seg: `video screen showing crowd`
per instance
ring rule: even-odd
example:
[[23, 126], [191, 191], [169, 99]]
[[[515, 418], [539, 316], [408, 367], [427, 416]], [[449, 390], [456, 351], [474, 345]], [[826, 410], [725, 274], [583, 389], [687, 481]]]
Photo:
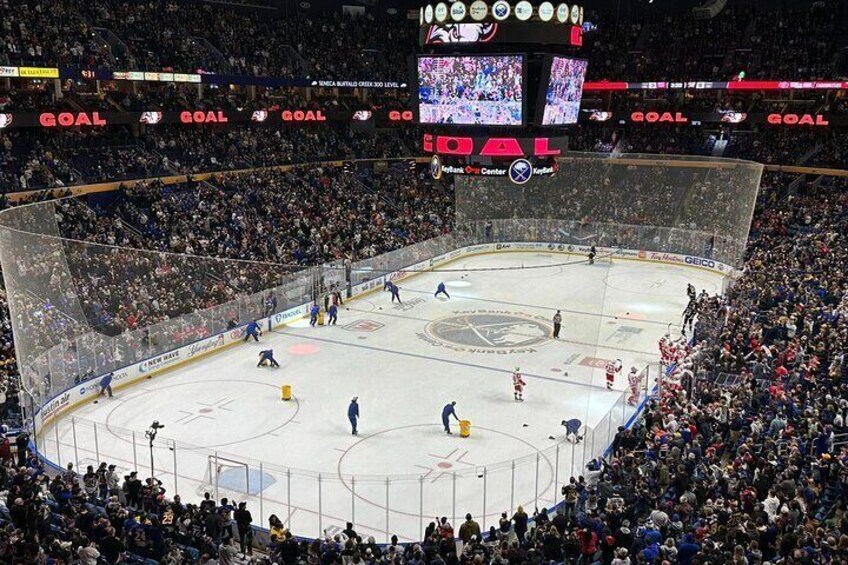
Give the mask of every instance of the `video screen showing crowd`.
[[551, 67], [547, 89], [545, 95], [545, 103], [542, 120], [543, 126], [575, 124], [578, 120], [584, 83], [588, 65], [588, 61], [561, 57], [552, 57]]
[[523, 77], [524, 61], [521, 55], [491, 55], [487, 56], [423, 56], [418, 58], [418, 87], [420, 123], [425, 124], [521, 126], [523, 122]]

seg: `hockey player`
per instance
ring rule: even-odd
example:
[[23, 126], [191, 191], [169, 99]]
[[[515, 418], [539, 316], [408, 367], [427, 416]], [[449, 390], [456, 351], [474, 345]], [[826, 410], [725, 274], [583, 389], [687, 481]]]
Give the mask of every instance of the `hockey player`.
[[438, 285], [437, 290], [434, 295], [437, 299], [440, 294], [444, 294], [450, 300], [450, 296], [446, 290], [446, 288], [444, 282], [440, 282]]
[[331, 304], [328, 310], [328, 320], [327, 325], [336, 325], [337, 320], [338, 308], [336, 304], [331, 302]]
[[590, 248], [588, 255], [589, 265], [593, 265], [596, 254], [596, 249], [594, 245], [593, 244]]
[[252, 337], [257, 342], [259, 341], [258, 336], [262, 335], [262, 331], [257, 321], [254, 319], [247, 325], [244, 340], [246, 343]]
[[275, 313], [277, 308], [278, 302], [277, 297], [273, 293], [266, 297], [265, 304], [265, 318]]
[[513, 373], [512, 378], [514, 390], [514, 400], [524, 402], [523, 395], [523, 390], [526, 384], [520, 372], [520, 368], [516, 367]]
[[390, 290], [392, 297], [392, 302], [393, 304], [396, 298], [399, 304], [402, 304], [402, 302], [399, 295], [399, 290], [400, 290], [398, 286], [393, 284], [394, 283], [390, 283], [391, 285]]
[[315, 327], [317, 323], [319, 312], [320, 314], [320, 308], [316, 301], [312, 306], [310, 310], [310, 326]]
[[560, 424], [566, 428], [566, 439], [574, 443], [579, 443], [583, 438], [579, 435], [579, 431], [582, 426], [582, 422], [578, 419], [570, 419], [568, 420], [563, 420]]
[[690, 282], [687, 286], [687, 295], [690, 301], [695, 300], [696, 298], [696, 288]]
[[642, 377], [638, 372], [637, 368], [632, 366], [628, 377], [628, 381], [630, 393], [628, 399], [628, 404], [635, 406], [638, 402], [640, 383], [641, 385]]
[[450, 424], [449, 417], [452, 416], [458, 421], [460, 420], [456, 414], [455, 409], [456, 401], [452, 401], [452, 402], [444, 406], [441, 417], [444, 428], [445, 434], [452, 435], [450, 428]]
[[110, 371], [110, 373], [104, 376], [99, 382], [100, 390], [99, 396], [101, 397], [108, 392], [108, 397], [111, 398], [113, 397], [113, 393], [111, 383], [114, 377], [114, 373]]
[[557, 310], [556, 314], [554, 315], [552, 320], [553, 324], [553, 338], [558, 340], [561, 328], [562, 318], [561, 311]]
[[280, 365], [274, 358], [272, 349], [264, 350], [259, 352], [259, 362], [257, 365], [257, 367], [267, 366], [280, 368]]
[[622, 361], [619, 359], [617, 359], [613, 362], [608, 362], [605, 369], [606, 377], [606, 386], [607, 390], [612, 390], [614, 383], [615, 379], [615, 375], [621, 371], [622, 367]]
[[686, 334], [686, 330], [687, 324], [691, 332], [694, 322], [695, 317], [698, 311], [698, 305], [696, 300], [693, 296], [683, 313], [683, 323], [682, 327], [681, 332], [684, 336]]
[[673, 345], [670, 340], [670, 336], [665, 334], [659, 341], [659, 347], [662, 365], [669, 366], [672, 362], [672, 357], [673, 357], [671, 349], [672, 349]]
[[350, 404], [348, 408], [348, 417], [352, 427], [352, 435], [358, 435], [357, 424], [360, 413], [359, 412], [358, 397], [353, 397]]

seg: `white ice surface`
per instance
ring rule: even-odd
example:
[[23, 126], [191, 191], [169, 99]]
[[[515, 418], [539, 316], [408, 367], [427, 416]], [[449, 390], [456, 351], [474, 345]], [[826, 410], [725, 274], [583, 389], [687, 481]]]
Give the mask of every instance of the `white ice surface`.
[[[670, 327], [678, 333], [687, 282], [713, 293], [721, 289], [721, 276], [695, 268], [621, 260], [593, 265], [562, 265], [575, 260], [573, 256], [527, 252], [470, 257], [444, 267], [473, 270], [423, 273], [399, 282], [404, 306], [390, 303], [390, 293], [375, 293], [346, 303], [339, 312], [339, 326], [310, 328], [306, 319], [261, 338], [261, 343], [239, 345], [117, 392], [116, 397], [81, 407], [41, 433], [40, 448], [53, 462], [91, 464], [99, 459], [150, 475], [150, 457], [144, 433], [154, 418], [165, 425], [154, 445], [155, 472], [172, 494], [175, 487], [185, 501], [196, 500], [199, 490], [212, 490], [218, 474], [218, 495], [248, 501], [257, 524], [265, 525], [272, 512], [290, 522], [296, 535], [314, 536], [324, 529], [334, 530], [353, 518], [357, 531], [383, 540], [392, 532], [407, 540], [421, 538], [421, 527], [440, 514], [459, 521], [469, 511], [485, 525], [495, 524], [501, 511], [554, 505], [560, 484], [578, 471], [582, 461], [603, 449], [609, 436], [634, 412], [623, 400], [627, 370], [657, 362], [656, 342]], [[471, 438], [459, 438], [457, 422], [452, 421], [453, 436], [444, 435], [440, 421], [441, 407], [455, 399], [458, 416], [472, 422]], [[560, 420], [576, 417], [595, 430], [577, 448], [564, 442]], [[605, 389], [602, 361], [619, 358], [625, 366], [612, 393]], [[353, 396], [360, 397], [360, 436], [351, 436], [346, 407]], [[513, 401], [511, 373], [518, 366], [528, 383], [523, 404]], [[273, 347], [281, 369], [256, 368], [258, 350]], [[555, 341], [543, 332], [558, 307], [564, 318], [561, 340]], [[433, 298], [439, 280], [446, 283], [451, 300]], [[284, 384], [292, 385], [294, 400], [281, 402], [279, 388]], [[251, 496], [235, 486], [249, 472]], [[480, 271], [521, 266], [560, 265], [541, 269]], [[447, 338], [466, 345], [445, 345]], [[219, 466], [209, 465], [217, 452]]]

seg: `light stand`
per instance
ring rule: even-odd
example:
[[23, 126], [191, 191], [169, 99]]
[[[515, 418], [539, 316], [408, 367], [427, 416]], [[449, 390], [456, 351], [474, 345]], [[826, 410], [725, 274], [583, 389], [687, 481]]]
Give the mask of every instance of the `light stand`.
[[150, 474], [151, 478], [155, 478], [154, 459], [154, 455], [153, 451], [154, 441], [156, 437], [159, 430], [164, 428], [164, 425], [160, 425], [158, 421], [154, 420], [151, 425], [149, 429], [145, 433], [145, 437], [149, 439], [150, 462]]

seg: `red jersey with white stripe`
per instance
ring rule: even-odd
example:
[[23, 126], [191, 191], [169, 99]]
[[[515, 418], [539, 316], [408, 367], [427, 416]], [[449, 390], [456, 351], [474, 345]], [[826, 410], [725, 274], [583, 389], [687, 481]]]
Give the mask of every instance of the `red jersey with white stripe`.
[[526, 384], [521, 374], [517, 372], [514, 372], [512, 377], [513, 381], [514, 388], [516, 392], [522, 392], [524, 387]]
[[615, 362], [608, 362], [605, 369], [606, 375], [609, 377], [614, 377], [615, 374], [621, 371], [621, 367]]

